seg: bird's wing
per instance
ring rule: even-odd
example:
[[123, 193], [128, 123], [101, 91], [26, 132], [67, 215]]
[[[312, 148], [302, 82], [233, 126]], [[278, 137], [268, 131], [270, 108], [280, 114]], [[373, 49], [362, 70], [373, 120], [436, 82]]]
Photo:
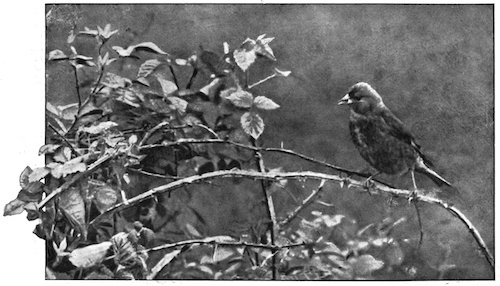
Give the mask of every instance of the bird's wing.
[[421, 147], [416, 142], [414, 137], [408, 129], [404, 125], [402, 121], [398, 118], [388, 109], [384, 109], [381, 113], [382, 120], [387, 124], [389, 134], [398, 139], [412, 146], [415, 150], [421, 157], [426, 165], [432, 167], [433, 165], [431, 161], [425, 156], [421, 150]]

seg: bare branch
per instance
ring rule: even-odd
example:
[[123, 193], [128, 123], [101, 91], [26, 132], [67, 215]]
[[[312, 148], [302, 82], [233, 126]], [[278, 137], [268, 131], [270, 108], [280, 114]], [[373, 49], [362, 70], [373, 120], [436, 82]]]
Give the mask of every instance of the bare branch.
[[173, 243], [165, 244], [147, 249], [140, 251], [141, 252], [149, 252], [167, 249], [179, 247], [180, 246], [198, 244], [204, 244], [224, 246], [241, 247], [249, 247], [266, 249], [273, 250], [277, 250], [289, 248], [300, 247], [310, 245], [311, 243], [302, 242], [298, 243], [284, 245], [278, 246], [280, 245], [259, 244], [255, 243], [241, 242], [229, 242], [231, 241], [224, 242], [218, 241], [214, 239], [213, 240], [201, 239], [196, 239], [194, 240], [189, 240], [177, 242]]
[[[172, 142], [166, 142], [161, 144], [157, 144], [145, 145], [139, 148], [141, 150], [179, 145], [186, 144], [227, 144], [236, 146], [241, 148], [255, 151], [268, 152], [274, 152], [286, 154], [300, 158], [304, 160], [324, 166], [337, 171], [342, 172], [348, 175], [355, 175], [360, 177], [367, 178], [371, 176], [371, 174], [362, 173], [346, 169], [323, 161], [318, 160], [300, 153], [296, 152], [292, 150], [281, 148], [258, 147], [244, 144], [228, 140], [216, 139], [179, 139], [178, 141]], [[384, 185], [388, 187], [392, 187], [392, 186], [381, 181], [372, 178], [371, 180]]]
[[[254, 171], [238, 170], [223, 170], [192, 176], [163, 185], [149, 190], [128, 200], [128, 203], [120, 203], [108, 209], [92, 220], [89, 224], [93, 224], [108, 214], [136, 204], [160, 193], [171, 192], [183, 186], [195, 183], [196, 182], [209, 180], [217, 178], [239, 177], [243, 178], [273, 180], [288, 179], [311, 179], [335, 181], [341, 183], [347, 183], [348, 188], [366, 193], [364, 182], [336, 175], [307, 171], [302, 172], [264, 173]], [[476, 241], [489, 263], [494, 269], [494, 259], [492, 255], [478, 231], [462, 212], [455, 207], [437, 198], [413, 193], [412, 191], [401, 189], [392, 188], [382, 184], [374, 182], [372, 194], [382, 194], [399, 197], [407, 199], [411, 198], [416, 201], [420, 201], [437, 205], [445, 209], [456, 217], [463, 223], [464, 223]]]

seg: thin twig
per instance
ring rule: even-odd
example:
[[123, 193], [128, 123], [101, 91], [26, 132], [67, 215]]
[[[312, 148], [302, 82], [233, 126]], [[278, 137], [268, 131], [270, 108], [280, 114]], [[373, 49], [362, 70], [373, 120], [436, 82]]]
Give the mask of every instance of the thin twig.
[[72, 144], [66, 139], [66, 137], [59, 133], [59, 132], [52, 124], [48, 123], [48, 127], [54, 131], [58, 137], [60, 137], [68, 146], [74, 155], [78, 157], [78, 156], [82, 155], [80, 153], [76, 151]]
[[[187, 144], [228, 144], [236, 146], [242, 148], [255, 151], [268, 152], [274, 152], [281, 153], [297, 157], [310, 162], [321, 165], [340, 172], [344, 173], [348, 175], [355, 175], [360, 177], [367, 178], [371, 176], [371, 174], [363, 173], [358, 172], [347, 169], [322, 161], [313, 158], [303, 154], [294, 151], [289, 149], [269, 147], [258, 147], [244, 144], [233, 141], [220, 139], [180, 139], [174, 142], [166, 142], [159, 144], [144, 145], [139, 148], [141, 150], [178, 145]], [[393, 188], [393, 186], [373, 178], [370, 180], [380, 184]]]
[[424, 234], [423, 230], [423, 226], [422, 222], [419, 208], [416, 201], [412, 203], [413, 204], [415, 208], [417, 216], [419, 227], [419, 240], [417, 246], [417, 250], [420, 250], [422, 243]]
[[176, 180], [181, 179], [184, 177], [172, 176], [165, 175], [149, 172], [143, 170], [131, 168], [127, 168], [127, 170], [135, 172], [149, 176], [161, 178], [166, 179]]
[[301, 211], [306, 207], [311, 204], [322, 190], [326, 181], [327, 180], [321, 180], [321, 181], [317, 189], [313, 190], [309, 196], [305, 199], [303, 201], [298, 207], [294, 210], [283, 220], [279, 223], [279, 228], [282, 228], [290, 223], [299, 213]]
[[271, 75], [248, 86], [248, 89], [250, 89], [263, 83], [277, 76], [275, 75], [277, 74], [273, 74]]
[[[263, 173], [254, 171], [240, 170], [223, 170], [192, 176], [153, 188], [128, 200], [127, 204], [121, 203], [115, 205], [106, 210], [95, 218], [89, 224], [95, 223], [110, 213], [129, 207], [147, 199], [160, 193], [171, 192], [183, 186], [202, 181], [212, 180], [216, 178], [232, 178], [237, 177], [255, 179], [273, 180], [292, 179], [311, 179], [335, 181], [341, 183], [347, 183], [347, 187], [357, 191], [366, 192], [364, 182], [336, 175], [308, 171], [300, 172], [283, 172]], [[411, 191], [407, 190], [392, 188], [379, 183], [375, 183], [371, 194], [382, 194], [410, 199], [411, 198], [416, 201], [420, 201], [436, 205], [445, 209], [456, 217], [463, 223], [464, 223], [480, 248], [492, 268], [494, 269], [494, 260], [493, 256], [487, 247], [479, 232], [463, 213], [455, 207], [437, 198], [416, 194]]]
[[77, 94], [78, 100], [78, 109], [80, 110], [82, 105], [80, 91], [79, 83], [78, 79], [77, 68], [76, 66], [72, 65], [74, 73], [75, 79], [75, 86]]
[[285, 245], [280, 245], [282, 246], [276, 245], [262, 244], [234, 241], [236, 242], [229, 242], [231, 241], [223, 242], [214, 240], [200, 239], [193, 240], [189, 240], [177, 242], [173, 243], [165, 244], [147, 249], [138, 252], [148, 253], [149, 252], [167, 249], [179, 247], [180, 246], [198, 244], [206, 244], [222, 246], [243, 247], [249, 247], [267, 249], [272, 250], [276, 250], [276, 251], [281, 249], [299, 247], [306, 246], [311, 243], [306, 243], [304, 242]]
[[[275, 245], [275, 239], [277, 235], [278, 229], [273, 199], [271, 193], [266, 187], [266, 184], [264, 180], [261, 180], [260, 182], [267, 209], [270, 222], [269, 229], [270, 233], [271, 245]], [[256, 164], [258, 169], [262, 173], [266, 173], [264, 162], [262, 155], [260, 151], [255, 151]], [[273, 251], [271, 264], [272, 280], [277, 280], [278, 276], [277, 274], [276, 261], [276, 251]], [[255, 139], [251, 141], [254, 147], [258, 147]]]
[[171, 72], [173, 79], [175, 86], [176, 84], [177, 89], [179, 89], [179, 86], [178, 81], [172, 66], [171, 64], [168, 64], [170, 72]]

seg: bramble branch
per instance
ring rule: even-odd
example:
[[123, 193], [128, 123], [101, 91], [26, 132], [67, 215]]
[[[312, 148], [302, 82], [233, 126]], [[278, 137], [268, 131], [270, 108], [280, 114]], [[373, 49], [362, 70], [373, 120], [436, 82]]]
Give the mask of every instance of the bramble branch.
[[[108, 209], [88, 223], [92, 224], [98, 221], [106, 215], [119, 210], [129, 207], [154, 196], [161, 193], [171, 192], [183, 186], [202, 181], [210, 180], [218, 178], [231, 178], [238, 177], [252, 179], [279, 180], [286, 179], [313, 179], [331, 181], [335, 181], [348, 186], [346, 187], [357, 191], [366, 192], [366, 187], [364, 182], [336, 175], [307, 171], [302, 172], [264, 173], [254, 171], [238, 170], [223, 170], [187, 177], [149, 190], [128, 200], [127, 202], [120, 203]], [[424, 195], [416, 194], [412, 191], [401, 189], [392, 188], [382, 184], [374, 182], [371, 192], [373, 194], [382, 194], [420, 201], [440, 206], [452, 214], [465, 224], [492, 268], [494, 268], [494, 259], [492, 255], [478, 231], [462, 212], [455, 207], [439, 199]]]
[[[371, 177], [371, 174], [362, 173], [343, 168], [323, 161], [318, 160], [303, 154], [294, 151], [289, 149], [268, 147], [260, 147], [248, 145], [240, 143], [234, 141], [219, 139], [180, 139], [174, 142], [166, 142], [159, 144], [144, 145], [139, 148], [141, 150], [145, 150], [155, 148], [174, 146], [185, 144], [227, 144], [235, 146], [241, 148], [255, 151], [268, 152], [272, 152], [281, 153], [297, 157], [310, 162], [315, 163], [346, 174], [349, 175], [353, 175], [365, 178]], [[392, 186], [376, 179], [372, 178], [371, 180], [384, 185], [388, 187], [392, 187]]]
[[276, 245], [262, 244], [243, 242], [236, 242], [238, 241], [232, 242], [228, 241], [224, 242], [215, 240], [199, 239], [189, 240], [177, 242], [173, 243], [165, 244], [147, 249], [138, 252], [149, 252], [167, 249], [175, 248], [181, 246], [199, 244], [224, 246], [241, 247], [249, 247], [266, 249], [273, 250], [277, 251], [282, 249], [298, 247], [307, 246], [311, 244], [311, 243], [302, 242], [298, 243], [283, 245]]

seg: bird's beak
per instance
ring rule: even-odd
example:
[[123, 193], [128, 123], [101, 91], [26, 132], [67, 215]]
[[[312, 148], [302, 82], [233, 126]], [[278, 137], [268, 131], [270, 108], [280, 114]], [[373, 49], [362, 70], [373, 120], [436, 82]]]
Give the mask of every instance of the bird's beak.
[[348, 104], [346, 105], [353, 103], [353, 102], [350, 97], [349, 94], [346, 94], [342, 99], [338, 101], [338, 105], [344, 105]]

